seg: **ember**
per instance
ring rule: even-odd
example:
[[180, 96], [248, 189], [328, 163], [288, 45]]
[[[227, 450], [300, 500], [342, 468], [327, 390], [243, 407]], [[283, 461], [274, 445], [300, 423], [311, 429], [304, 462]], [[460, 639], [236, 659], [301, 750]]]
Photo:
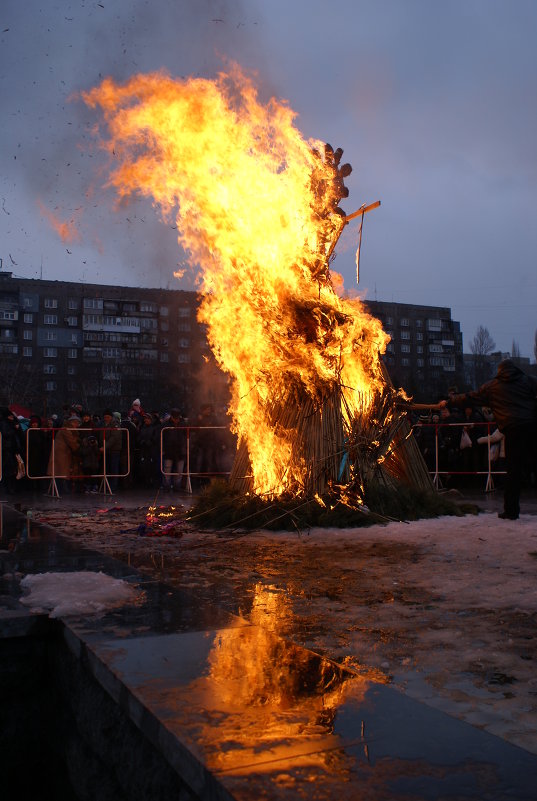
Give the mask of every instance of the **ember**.
[[403, 419], [395, 404], [400, 394], [392, 388], [379, 360], [390, 338], [357, 300], [339, 297], [334, 286], [342, 281], [330, 269], [335, 247], [347, 220], [338, 203], [348, 193], [343, 180], [351, 171], [350, 164], [340, 164], [343, 151], [317, 141], [305, 141], [295, 125], [292, 109], [273, 98], [263, 106], [250, 79], [236, 66], [213, 81], [202, 79], [175, 80], [163, 73], [135, 76], [122, 86], [109, 79], [83, 96], [88, 106], [101, 108], [109, 130], [103, 145], [113, 160], [109, 181], [121, 201], [136, 193], [151, 197], [165, 219], [176, 219], [180, 243], [188, 253], [191, 264], [201, 266], [200, 286], [203, 298], [198, 317], [207, 325], [209, 342], [222, 369], [230, 375], [232, 394], [230, 417], [240, 443], [231, 482], [242, 490], [273, 498], [285, 495], [311, 497], [341, 488], [358, 503], [363, 499], [363, 485], [371, 476], [401, 473], [401, 460], [394, 471], [393, 442], [404, 440]]

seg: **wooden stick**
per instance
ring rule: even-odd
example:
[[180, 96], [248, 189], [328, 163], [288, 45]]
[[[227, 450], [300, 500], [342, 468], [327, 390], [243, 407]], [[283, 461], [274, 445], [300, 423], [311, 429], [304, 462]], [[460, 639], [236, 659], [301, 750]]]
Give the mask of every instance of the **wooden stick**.
[[415, 411], [426, 410], [440, 410], [442, 407], [441, 402], [435, 403], [418, 403], [397, 401], [398, 408], [407, 409]]
[[345, 216], [344, 220], [346, 224], [347, 223], [352, 220], [380, 206], [382, 202], [379, 200], [367, 206], [363, 205], [357, 210], [349, 215]]

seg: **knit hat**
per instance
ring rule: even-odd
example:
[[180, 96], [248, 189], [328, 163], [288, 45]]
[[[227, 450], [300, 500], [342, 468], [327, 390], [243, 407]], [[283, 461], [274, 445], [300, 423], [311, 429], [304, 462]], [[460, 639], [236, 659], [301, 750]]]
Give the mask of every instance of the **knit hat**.
[[113, 412], [113, 417], [119, 422], [121, 422], [121, 413], [116, 411], [117, 412]]
[[133, 407], [141, 407], [141, 403], [139, 399], [137, 399], [133, 401], [132, 404]]

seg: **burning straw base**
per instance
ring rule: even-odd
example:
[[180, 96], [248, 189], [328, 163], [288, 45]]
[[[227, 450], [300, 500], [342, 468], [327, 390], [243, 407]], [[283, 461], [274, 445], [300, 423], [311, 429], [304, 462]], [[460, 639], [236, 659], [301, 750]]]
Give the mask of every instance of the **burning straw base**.
[[449, 515], [461, 516], [468, 513], [478, 514], [478, 507], [468, 504], [457, 504], [433, 492], [404, 485], [388, 488], [379, 484], [372, 485], [366, 493], [364, 505], [354, 504], [350, 498], [344, 499], [333, 494], [326, 495], [321, 499], [280, 498], [276, 500], [266, 500], [253, 494], [244, 494], [224, 481], [215, 481], [204, 490], [191, 510], [188, 520], [200, 528], [227, 530], [234, 529], [303, 530], [311, 527], [340, 528], [362, 527], [399, 520], [407, 521]]

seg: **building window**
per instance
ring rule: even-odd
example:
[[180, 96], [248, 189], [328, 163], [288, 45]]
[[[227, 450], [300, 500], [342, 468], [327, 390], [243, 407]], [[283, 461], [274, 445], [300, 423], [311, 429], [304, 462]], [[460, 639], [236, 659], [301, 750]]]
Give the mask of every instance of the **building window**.
[[68, 326], [77, 326], [78, 324], [78, 320], [77, 316], [69, 316], [66, 318]]
[[58, 308], [58, 303], [57, 299], [45, 298], [44, 301], [44, 308], [49, 309], [54, 309]]
[[427, 322], [427, 329], [430, 331], [440, 331], [442, 327], [442, 321], [439, 319], [428, 319]]
[[84, 309], [103, 310], [103, 300], [101, 299], [84, 298]]
[[408, 318], [401, 318], [400, 321], [400, 325], [403, 327], [408, 327], [410, 323]]
[[393, 343], [390, 342], [387, 346], [386, 349], [387, 352], [392, 353], [394, 352], [394, 347]]
[[29, 330], [25, 329], [23, 333], [23, 339], [29, 341], [27, 340], [32, 340], [33, 336], [33, 334], [32, 330]]
[[387, 316], [385, 319], [385, 321], [386, 325], [390, 326], [393, 325], [393, 319], [391, 316]]
[[169, 322], [167, 321], [161, 320], [160, 325], [160, 329], [165, 332], [169, 331]]
[[418, 354], [422, 354], [423, 352], [423, 347], [421, 346], [417, 346], [416, 350]]
[[402, 344], [404, 345], [401, 345], [401, 352], [404, 353], [410, 353], [410, 345], [406, 344]]
[[76, 373], [76, 367], [73, 365], [68, 365], [67, 371], [68, 375], [75, 375]]
[[407, 367], [410, 365], [410, 360], [407, 358], [402, 358], [401, 361], [402, 366]]
[[145, 301], [141, 301], [140, 306], [140, 311], [143, 312], [147, 312], [156, 313], [157, 311], [157, 304], [155, 303]]
[[57, 325], [58, 321], [58, 319], [57, 315], [48, 314], [44, 314], [44, 324], [47, 325]]
[[56, 358], [57, 356], [57, 348], [45, 347], [43, 353], [44, 357], [49, 358]]
[[422, 328], [423, 326], [423, 322], [421, 319], [417, 319], [416, 321], [415, 319], [415, 324], [417, 328]]
[[416, 332], [416, 340], [421, 341], [423, 340], [423, 333], [419, 332]]
[[52, 392], [50, 391], [54, 391], [57, 389], [57, 385], [55, 381], [48, 381], [46, 382], [45, 383], [45, 391]]
[[183, 308], [179, 308], [178, 313], [179, 318], [190, 318], [191, 314], [191, 309], [188, 307], [181, 307]]
[[78, 300], [71, 297], [68, 301], [68, 309], [71, 310], [77, 310], [78, 308]]
[[178, 363], [189, 363], [190, 361], [190, 354], [188, 353], [182, 353], [178, 355]]
[[400, 332], [401, 339], [408, 340], [410, 339], [410, 331], [404, 330]]
[[136, 312], [137, 310], [137, 305], [133, 303], [124, 303], [122, 308], [123, 312]]
[[168, 307], [164, 306], [161, 306], [160, 309], [160, 315], [163, 316], [167, 317], [169, 313], [169, 311]]
[[189, 348], [190, 346], [190, 339], [186, 338], [180, 338], [179, 341], [179, 347], [184, 348]]
[[168, 362], [169, 360], [169, 354], [166, 352], [161, 352], [160, 357], [160, 361], [163, 362]]
[[43, 372], [46, 374], [56, 374], [57, 370], [57, 369], [56, 365], [50, 364], [45, 364], [43, 368]]
[[57, 333], [52, 331], [47, 331], [46, 334], [46, 340], [49, 341], [57, 341]]
[[433, 343], [429, 345], [429, 352], [432, 353], [442, 353], [443, 349], [441, 344], [437, 344]]
[[24, 324], [25, 323], [32, 324], [33, 320], [33, 314], [29, 313], [25, 313], [23, 317]]
[[182, 332], [190, 332], [191, 330], [191, 326], [190, 322], [182, 322], [178, 324], [178, 330]]
[[32, 298], [28, 297], [24, 297], [23, 302], [23, 307], [25, 308], [29, 308], [33, 306], [33, 303]]
[[71, 343], [74, 344], [78, 344], [78, 339], [76, 334], [72, 334], [71, 337]]
[[67, 354], [68, 358], [71, 359], [76, 359], [78, 355], [78, 350], [75, 348], [69, 348]]
[[419, 358], [417, 360], [417, 366], [419, 367], [423, 367], [424, 365], [424, 360]]

